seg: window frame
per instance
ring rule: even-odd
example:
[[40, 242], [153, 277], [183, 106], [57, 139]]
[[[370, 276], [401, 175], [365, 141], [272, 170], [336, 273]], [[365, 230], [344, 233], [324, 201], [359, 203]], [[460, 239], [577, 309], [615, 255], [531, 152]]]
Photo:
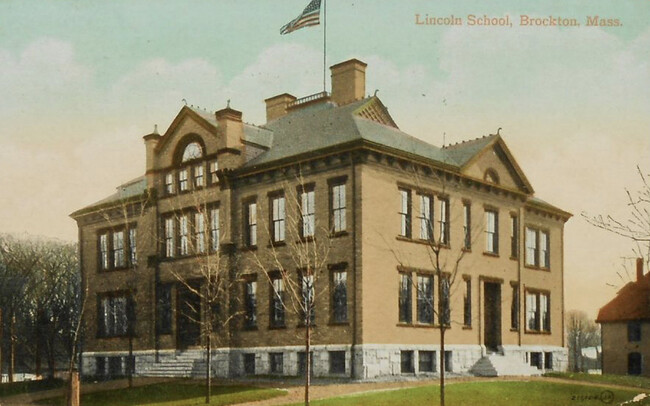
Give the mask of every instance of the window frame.
[[399, 236], [406, 238], [411, 238], [412, 234], [411, 220], [412, 216], [412, 211], [411, 190], [399, 187], [398, 189], [400, 197], [400, 210], [398, 211], [400, 218], [400, 229]]
[[299, 200], [300, 216], [301, 219], [300, 224], [300, 235], [302, 239], [314, 238], [316, 225], [316, 216], [315, 209], [316, 205], [315, 194], [315, 188], [313, 184], [301, 186], [298, 189], [300, 202]]
[[[96, 235], [97, 247], [97, 272], [106, 272], [126, 270], [137, 266], [137, 238], [135, 232], [137, 228], [137, 223], [126, 223], [110, 228], [98, 230]], [[118, 235], [122, 236], [118, 241]], [[120, 241], [119, 245], [116, 243]]]
[[253, 248], [257, 247], [258, 240], [257, 229], [257, 203], [256, 199], [251, 199], [244, 201], [244, 211], [243, 215], [244, 225], [244, 246], [249, 248]]
[[485, 253], [493, 255], [499, 255], [499, 214], [498, 210], [494, 208], [489, 207], [485, 209], [485, 230], [486, 240]]
[[[551, 325], [551, 299], [549, 291], [527, 288], [525, 291], [526, 316], [525, 333], [544, 334], [551, 334], [552, 330]], [[533, 316], [533, 325], [531, 328], [531, 313]], [[534, 301], [529, 300], [532, 297]], [[534, 310], [530, 308], [534, 306]]]
[[328, 180], [329, 191], [330, 219], [330, 226], [331, 234], [336, 235], [341, 235], [347, 233], [347, 192], [346, 187], [347, 176], [337, 178]]
[[468, 275], [463, 277], [465, 288], [463, 300], [463, 328], [472, 328], [472, 288], [471, 277]]
[[192, 170], [193, 174], [193, 185], [195, 189], [199, 189], [204, 187], [205, 185], [205, 171], [204, 162], [200, 162], [200, 163], [194, 165]]
[[244, 281], [243, 293], [244, 295], [244, 330], [256, 330], [258, 325], [257, 310], [257, 280], [253, 278], [250, 278]]
[[270, 287], [269, 291], [270, 295], [269, 312], [269, 322], [270, 328], [282, 328], [286, 327], [286, 315], [284, 303], [284, 295], [285, 290], [284, 285], [284, 280], [279, 272], [270, 276]]
[[286, 207], [286, 200], [283, 191], [269, 193], [269, 213], [271, 229], [270, 230], [271, 244], [281, 244], [286, 242], [286, 220], [287, 216]]
[[448, 196], [437, 197], [440, 203], [439, 218], [439, 242], [441, 246], [450, 247], [450, 230], [451, 226], [450, 221], [450, 200]]
[[398, 297], [398, 322], [401, 324], [412, 324], [413, 319], [412, 314], [412, 276], [410, 272], [399, 272]]
[[210, 251], [214, 253], [219, 251], [220, 239], [220, 208], [218, 204], [209, 208], [210, 234]]
[[[347, 269], [343, 268], [331, 269], [331, 278], [330, 280], [331, 286], [331, 324], [347, 324], [349, 321], [348, 306], [348, 291], [347, 280], [348, 274]], [[337, 297], [343, 293], [343, 299]], [[339, 289], [340, 285], [344, 288]]]
[[420, 206], [419, 217], [418, 215], [420, 226], [420, 239], [424, 241], [433, 241], [434, 235], [434, 229], [433, 225], [435, 200], [432, 194], [424, 193], [418, 193]]
[[[97, 338], [105, 338], [126, 337], [133, 335], [133, 331], [135, 324], [135, 301], [133, 297], [133, 292], [126, 290], [113, 291], [97, 293], [97, 305], [96, 334]], [[118, 304], [116, 301], [123, 298], [123, 309], [117, 308]], [[111, 312], [112, 324], [106, 319], [107, 311]], [[123, 324], [118, 324], [117, 318], [120, 318]], [[123, 314], [117, 314], [120, 309]]]
[[[416, 302], [417, 323], [423, 325], [433, 325], [435, 321], [434, 308], [434, 300], [435, 296], [434, 291], [434, 277], [430, 274], [419, 273], [417, 276], [417, 286], [416, 291], [417, 295]], [[426, 282], [424, 281], [428, 281], [428, 287]]]
[[471, 239], [471, 202], [464, 199], [463, 204], [463, 249], [467, 251], [471, 251], [472, 242]]

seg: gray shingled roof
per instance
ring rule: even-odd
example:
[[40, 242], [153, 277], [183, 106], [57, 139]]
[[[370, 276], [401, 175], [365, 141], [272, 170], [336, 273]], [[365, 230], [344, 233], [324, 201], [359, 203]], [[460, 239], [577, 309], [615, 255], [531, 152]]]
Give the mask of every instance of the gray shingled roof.
[[464, 166], [464, 165], [498, 136], [492, 134], [490, 135], [472, 140], [466, 141], [444, 147], [446, 154], [460, 166]]
[[138, 196], [144, 193], [147, 189], [147, 181], [145, 176], [141, 176], [136, 178], [117, 187], [116, 192], [103, 199], [86, 206], [83, 208], [71, 214], [74, 215], [90, 208], [104, 205], [110, 203], [125, 200], [131, 197]]
[[[244, 123], [244, 135], [245, 141], [254, 144], [267, 148], [271, 148], [273, 133], [267, 129], [247, 123]], [[193, 106], [188, 106], [188, 108], [198, 115], [212, 126], [216, 128], [218, 127], [218, 123], [215, 114], [206, 111]]]

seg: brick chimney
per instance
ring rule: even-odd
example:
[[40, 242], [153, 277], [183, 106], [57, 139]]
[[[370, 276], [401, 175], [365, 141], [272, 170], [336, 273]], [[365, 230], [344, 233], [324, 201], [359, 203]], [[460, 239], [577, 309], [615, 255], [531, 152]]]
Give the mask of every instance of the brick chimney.
[[267, 99], [265, 99], [266, 107], [266, 121], [269, 122], [276, 119], [281, 117], [287, 114], [287, 108], [290, 103], [296, 100], [296, 97], [292, 95], [287, 93], [282, 93], [284, 94], [277, 95]]
[[644, 274], [643, 258], [637, 258], [636, 261], [637, 281], [637, 282], [641, 282], [643, 278]]
[[244, 135], [242, 117], [242, 112], [232, 109], [229, 106], [221, 110], [215, 112], [215, 116], [217, 121], [218, 127], [219, 142], [218, 143], [219, 167], [223, 169], [229, 168], [230, 169], [237, 167], [243, 162], [244, 150], [244, 146], [242, 142]]
[[330, 67], [331, 73], [331, 81], [332, 87], [331, 96], [331, 100], [340, 106], [365, 98], [365, 72], [367, 64], [356, 59], [351, 59]]
[[143, 137], [145, 145], [146, 153], [146, 163], [145, 174], [147, 182], [147, 188], [154, 188], [154, 173], [156, 164], [155, 155], [155, 149], [158, 143], [161, 138], [161, 136], [158, 132], [156, 124], [153, 132]]

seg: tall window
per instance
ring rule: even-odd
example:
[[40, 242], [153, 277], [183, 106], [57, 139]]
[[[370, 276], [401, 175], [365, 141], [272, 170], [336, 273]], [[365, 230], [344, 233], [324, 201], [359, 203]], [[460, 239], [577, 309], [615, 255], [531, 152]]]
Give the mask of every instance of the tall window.
[[433, 277], [426, 275], [417, 275], [417, 315], [418, 323], [427, 324], [432, 324], [434, 320], [433, 313]]
[[109, 269], [108, 242], [108, 234], [101, 234], [99, 238], [100, 263], [100, 269], [105, 270]]
[[273, 242], [281, 242], [285, 240], [285, 200], [284, 196], [279, 196], [272, 198], [271, 205], [272, 235]]
[[165, 190], [167, 194], [173, 194], [174, 192], [174, 176], [172, 172], [170, 172], [166, 174], [165, 179]]
[[526, 226], [526, 256], [525, 261], [526, 265], [539, 267], [548, 269], [550, 266], [550, 239], [548, 231], [540, 230]]
[[[314, 303], [315, 296], [314, 277], [310, 274], [308, 275], [303, 273], [301, 276], [301, 284], [302, 306], [302, 322], [306, 324], [308, 321], [310, 325], [314, 323], [315, 319], [315, 301]], [[309, 318], [307, 320], [307, 314], [309, 314]]]
[[411, 285], [411, 275], [404, 273], [400, 273], [399, 296], [399, 322], [406, 323], [411, 323], [412, 319], [411, 312], [412, 307], [411, 300], [412, 302]]
[[210, 183], [214, 185], [218, 183], [218, 173], [217, 175], [218, 169], [218, 164], [217, 160], [214, 160], [209, 163], [209, 165]]
[[204, 168], [203, 164], [199, 164], [194, 167], [194, 185], [197, 189], [204, 186]]
[[432, 225], [433, 213], [432, 197], [429, 195], [420, 195], [420, 238], [428, 241], [433, 239], [433, 229]]
[[137, 265], [137, 255], [136, 234], [136, 229], [134, 228], [129, 228], [129, 250], [130, 262], [133, 266]]
[[341, 232], [346, 230], [346, 200], [345, 183], [341, 184], [336, 184], [331, 187], [332, 201], [332, 211], [331, 213], [332, 229], [334, 233]]
[[214, 252], [218, 251], [220, 242], [219, 219], [219, 208], [214, 208], [210, 210], [210, 232], [211, 250]]
[[539, 263], [542, 268], [550, 268], [550, 254], [549, 256], [550, 248], [549, 243], [550, 243], [549, 239], [549, 235], [547, 231], [539, 231], [540, 249], [540, 254]]
[[498, 254], [498, 213], [493, 210], [486, 210], [486, 251], [489, 253]]
[[347, 271], [335, 271], [332, 275], [332, 297], [333, 319], [334, 323], [343, 323], [348, 321], [347, 306]]
[[537, 331], [550, 332], [551, 319], [550, 312], [550, 297], [548, 293], [534, 292], [526, 292], [526, 312], [527, 322], [526, 326], [529, 331]]
[[188, 190], [188, 170], [186, 169], [181, 169], [179, 172], [179, 189], [182, 193], [183, 192]]
[[113, 264], [114, 268], [122, 268], [126, 265], [125, 261], [124, 248], [124, 231], [119, 231], [114, 233], [113, 234], [113, 241], [112, 248]]
[[281, 327], [285, 325], [284, 298], [284, 286], [283, 279], [279, 276], [272, 278], [271, 282], [272, 286], [271, 299], [271, 314], [270, 321], [272, 327]]
[[180, 247], [180, 256], [188, 255], [189, 251], [189, 232], [188, 219], [187, 215], [182, 215], [179, 219], [179, 225]]
[[469, 250], [471, 249], [471, 206], [469, 202], [463, 202], [463, 226], [464, 246], [463, 244], [464, 249]]
[[538, 258], [537, 232], [535, 229], [530, 228], [526, 227], [526, 254], [525, 261], [526, 265], [537, 266], [539, 265]]
[[174, 219], [171, 217], [165, 219], [165, 256], [169, 258], [174, 257], [175, 251], [175, 240]]
[[303, 190], [301, 194], [301, 206], [302, 228], [302, 237], [313, 237], [315, 230], [315, 194], [314, 190]]
[[518, 256], [519, 239], [518, 218], [516, 215], [511, 215], [511, 252], [510, 256], [513, 258], [517, 258]]
[[157, 325], [159, 334], [171, 334], [172, 330], [172, 285], [170, 284], [158, 285], [157, 298]]
[[641, 323], [638, 321], [632, 321], [627, 323], [628, 341], [631, 342], [636, 342], [641, 341]]
[[244, 300], [245, 310], [245, 327], [250, 329], [257, 327], [256, 309], [257, 305], [256, 298], [256, 289], [257, 285], [256, 281], [247, 281], [245, 284], [245, 296]]
[[470, 327], [472, 323], [472, 305], [471, 284], [471, 280], [469, 277], [463, 282], [465, 283], [464, 302], [464, 326]]
[[99, 297], [98, 331], [99, 335], [104, 337], [121, 336], [127, 335], [129, 328], [129, 316], [133, 314], [132, 310], [133, 304], [126, 295], [107, 295]]
[[245, 205], [245, 219], [245, 244], [251, 247], [257, 245], [257, 207], [256, 202], [251, 202]]
[[439, 198], [440, 206], [440, 215], [439, 219], [440, 233], [440, 243], [444, 245], [449, 245], [450, 239], [449, 209], [449, 198]]
[[194, 227], [196, 250], [199, 253], [205, 253], [205, 229], [204, 214], [200, 212], [196, 212], [194, 218], [195, 216], [195, 222]]
[[400, 236], [411, 238], [411, 194], [410, 190], [399, 189], [400, 197], [400, 219], [401, 223], [400, 232]]
[[513, 282], [512, 287], [512, 291], [511, 314], [511, 329], [515, 330], [519, 330], [519, 285]]

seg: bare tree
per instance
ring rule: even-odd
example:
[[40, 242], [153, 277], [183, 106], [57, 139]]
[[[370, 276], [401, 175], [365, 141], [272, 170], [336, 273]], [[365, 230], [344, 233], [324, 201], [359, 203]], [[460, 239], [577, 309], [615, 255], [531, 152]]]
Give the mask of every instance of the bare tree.
[[599, 327], [594, 320], [590, 319], [584, 311], [572, 310], [566, 313], [567, 336], [571, 365], [574, 372], [585, 372], [582, 354], [583, 348], [599, 346], [600, 342], [600, 331]]

